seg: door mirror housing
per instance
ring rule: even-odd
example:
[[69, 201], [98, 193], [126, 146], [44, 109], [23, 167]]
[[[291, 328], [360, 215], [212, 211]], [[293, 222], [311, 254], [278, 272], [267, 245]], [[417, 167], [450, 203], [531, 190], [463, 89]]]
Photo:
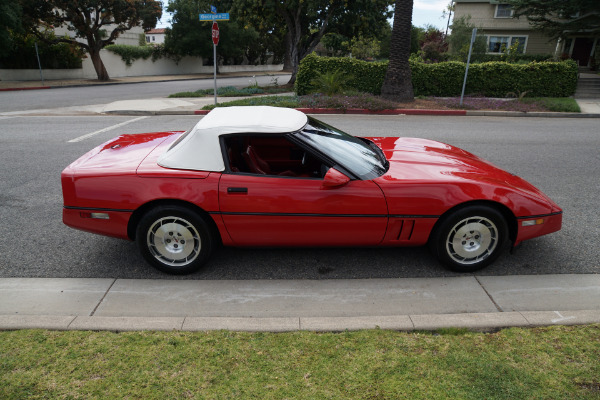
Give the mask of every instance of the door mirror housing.
[[350, 178], [344, 174], [340, 172], [334, 168], [330, 168], [325, 175], [322, 184], [322, 188], [332, 188], [344, 186], [346, 184], [350, 181]]

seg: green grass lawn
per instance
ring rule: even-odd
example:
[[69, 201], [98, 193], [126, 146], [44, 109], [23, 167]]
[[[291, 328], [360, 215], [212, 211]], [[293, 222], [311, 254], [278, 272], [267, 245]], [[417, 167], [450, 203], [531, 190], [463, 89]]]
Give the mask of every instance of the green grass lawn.
[[523, 98], [521, 101], [527, 104], [534, 103], [539, 103], [549, 111], [556, 112], [571, 112], [580, 113], [581, 111], [579, 106], [576, 101], [572, 98]]
[[[275, 94], [293, 91], [293, 89], [289, 87], [275, 87], [271, 86], [265, 87], [260, 87], [256, 86], [239, 89], [233, 86], [217, 87], [217, 95], [223, 97], [234, 97], [249, 96], [259, 94]], [[184, 98], [205, 97], [214, 96], [214, 89], [201, 89], [194, 91], [180, 92], [169, 95], [168, 98]]]
[[288, 333], [182, 332], [65, 332], [32, 330], [0, 332], [0, 399], [7, 399], [257, 399], [551, 399], [600, 399], [600, 325], [536, 328], [531, 329], [513, 328], [493, 333], [475, 333], [459, 330], [409, 333], [379, 330], [333, 333], [294, 332]]

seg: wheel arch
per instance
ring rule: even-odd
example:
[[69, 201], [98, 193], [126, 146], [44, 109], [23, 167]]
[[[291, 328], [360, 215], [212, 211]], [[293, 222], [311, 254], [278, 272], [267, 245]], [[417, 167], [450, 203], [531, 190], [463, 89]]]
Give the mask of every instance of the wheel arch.
[[222, 241], [219, 229], [210, 214], [200, 207], [192, 203], [186, 201], [174, 199], [157, 199], [144, 204], [136, 209], [130, 217], [127, 228], [127, 234], [130, 240], [136, 240], [136, 232], [137, 226], [144, 215], [151, 210], [157, 207], [166, 206], [177, 206], [184, 207], [195, 213], [197, 213], [209, 226], [214, 238], [220, 242]]
[[495, 209], [501, 213], [507, 223], [509, 239], [513, 242], [515, 241], [518, 233], [518, 222], [516, 217], [512, 211], [505, 204], [490, 200], [475, 200], [462, 203], [457, 205], [444, 212], [437, 221], [431, 231], [430, 238], [431, 239], [438, 228], [448, 216], [459, 210], [473, 206], [487, 206]]

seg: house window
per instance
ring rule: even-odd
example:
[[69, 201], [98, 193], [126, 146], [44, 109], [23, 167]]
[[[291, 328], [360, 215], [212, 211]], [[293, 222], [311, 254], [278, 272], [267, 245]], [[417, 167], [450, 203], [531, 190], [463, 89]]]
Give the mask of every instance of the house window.
[[511, 46], [518, 42], [517, 52], [520, 53], [524, 53], [525, 49], [525, 45], [526, 43], [527, 37], [523, 36], [512, 36], [511, 39]]
[[488, 52], [493, 53], [501, 53], [504, 49], [508, 47], [508, 42], [509, 44], [510, 37], [506, 36], [490, 36], [488, 42]]
[[148, 36], [146, 36], [146, 42], [149, 43], [150, 41], [150, 37]]
[[511, 5], [509, 4], [499, 4], [496, 6], [495, 17], [496, 18], [511, 18], [513, 15], [513, 10]]
[[152, 41], [155, 42], [155, 36], [152, 36]]
[[488, 53], [501, 53], [510, 46], [511, 46], [518, 42], [518, 46], [517, 51], [524, 54], [527, 40], [527, 36], [488, 36]]

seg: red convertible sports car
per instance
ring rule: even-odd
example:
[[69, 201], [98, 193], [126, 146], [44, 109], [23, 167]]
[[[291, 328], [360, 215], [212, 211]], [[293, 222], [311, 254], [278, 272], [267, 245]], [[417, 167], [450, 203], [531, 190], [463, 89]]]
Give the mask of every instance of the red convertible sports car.
[[408, 138], [361, 138], [352, 136], [293, 109], [265, 107], [232, 107], [214, 109], [189, 131], [122, 135], [88, 152], [65, 169], [61, 176], [64, 200], [63, 221], [68, 226], [93, 233], [136, 241], [144, 258], [161, 271], [177, 274], [195, 272], [206, 262], [218, 243], [228, 246], [418, 246], [427, 244], [443, 264], [454, 271], [471, 272], [490, 264], [511, 243], [514, 247], [524, 240], [559, 231], [562, 221], [562, 209], [531, 184], [461, 149], [431, 140]]

